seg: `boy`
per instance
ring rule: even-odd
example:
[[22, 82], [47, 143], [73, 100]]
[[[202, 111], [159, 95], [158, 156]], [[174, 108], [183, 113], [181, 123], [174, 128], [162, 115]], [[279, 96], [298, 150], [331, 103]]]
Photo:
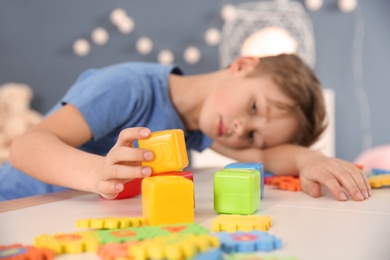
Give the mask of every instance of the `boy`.
[[125, 63], [83, 73], [61, 101], [42, 122], [12, 144], [9, 162], [21, 172], [15, 170], [7, 164], [0, 174], [0, 191], [4, 200], [62, 189], [54, 185], [98, 193], [108, 199], [115, 198], [123, 189], [123, 183], [131, 179], [149, 176], [152, 170], [148, 167], [142, 167], [141, 162], [153, 159], [153, 152], [133, 147], [133, 141], [148, 137], [151, 131], [176, 128], [185, 130], [187, 149], [202, 150], [209, 147], [222, 154], [240, 161], [262, 161], [266, 170], [278, 174], [300, 175], [302, 189], [315, 198], [321, 195], [321, 185], [325, 185], [338, 200], [347, 200], [343, 187], [354, 200], [364, 200], [370, 196], [370, 190], [366, 177], [353, 164], [340, 160], [326, 157], [318, 152], [304, 148], [316, 140], [324, 128], [325, 109], [319, 83], [313, 72], [296, 55], [281, 55], [266, 58], [239, 57], [227, 68], [207, 74], [183, 76], [180, 69], [173, 65], [167, 66], [145, 63]]

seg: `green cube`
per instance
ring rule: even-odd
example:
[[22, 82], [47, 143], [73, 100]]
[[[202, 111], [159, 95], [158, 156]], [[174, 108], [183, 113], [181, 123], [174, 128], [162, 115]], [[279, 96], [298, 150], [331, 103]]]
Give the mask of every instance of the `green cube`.
[[247, 215], [252, 214], [260, 207], [260, 172], [257, 170], [233, 169], [224, 169], [214, 173], [214, 209], [217, 213], [230, 214], [240, 214]]

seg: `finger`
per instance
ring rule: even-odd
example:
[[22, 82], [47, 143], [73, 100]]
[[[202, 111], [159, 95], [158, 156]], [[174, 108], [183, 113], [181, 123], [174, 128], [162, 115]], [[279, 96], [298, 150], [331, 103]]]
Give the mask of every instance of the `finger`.
[[301, 178], [300, 183], [302, 190], [311, 196], [317, 198], [321, 196], [321, 185], [318, 183], [310, 180], [306, 178]]
[[124, 187], [123, 183], [113, 180], [108, 181], [99, 180], [95, 184], [97, 192], [103, 197], [107, 199], [112, 199], [116, 198], [121, 191], [123, 191]]
[[356, 171], [357, 169], [350, 170], [350, 168], [346, 169], [346, 168], [344, 168], [345, 170], [341, 172], [342, 173], [336, 176], [336, 177], [341, 184], [348, 192], [351, 196], [353, 200], [357, 201], [361, 201], [365, 199], [363, 195], [362, 191], [365, 190], [365, 185], [360, 173]]
[[357, 182], [358, 186], [359, 187], [364, 198], [367, 199], [370, 197], [371, 189], [367, 178], [363, 172], [362, 170], [358, 169], [358, 173], [355, 175], [356, 177]]
[[140, 139], [144, 139], [150, 136], [151, 132], [149, 128], [141, 127], [135, 127], [131, 128], [127, 128], [121, 131], [118, 138], [117, 142], [114, 146], [132, 146], [132, 141]]
[[365, 183], [366, 188], [369, 196], [371, 196], [371, 186], [370, 186], [368, 178], [366, 174], [362, 171], [360, 171], [360, 172]]
[[118, 146], [112, 148], [107, 156], [112, 164], [114, 164], [120, 162], [136, 162], [149, 161], [153, 159], [154, 158], [154, 154], [150, 150], [144, 149], [134, 148], [126, 146]]
[[[341, 201], [346, 201], [347, 197], [342, 188], [342, 187], [337, 179], [329, 172], [325, 172], [324, 174], [319, 174], [315, 175], [314, 174], [312, 178], [308, 179], [303, 178], [301, 185], [305, 187], [306, 186], [311, 184], [309, 183], [307, 184], [306, 182], [312, 182], [320, 184], [321, 183], [322, 184], [329, 189], [329, 190], [333, 195], [337, 199]], [[308, 189], [311, 187], [307, 188]]]
[[130, 166], [122, 164], [116, 164], [111, 166], [110, 166], [109, 170], [105, 175], [105, 179], [109, 180], [116, 179], [124, 180], [125, 179], [142, 178], [147, 177], [151, 175], [152, 171], [151, 167], [147, 166]]

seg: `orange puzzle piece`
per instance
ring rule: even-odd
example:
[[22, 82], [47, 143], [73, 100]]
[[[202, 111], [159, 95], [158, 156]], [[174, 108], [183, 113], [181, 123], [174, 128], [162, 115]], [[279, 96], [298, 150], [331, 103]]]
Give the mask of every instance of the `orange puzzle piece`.
[[293, 191], [302, 191], [299, 178], [292, 176], [274, 176], [267, 178], [267, 179], [265, 183], [270, 185], [278, 187], [279, 189]]

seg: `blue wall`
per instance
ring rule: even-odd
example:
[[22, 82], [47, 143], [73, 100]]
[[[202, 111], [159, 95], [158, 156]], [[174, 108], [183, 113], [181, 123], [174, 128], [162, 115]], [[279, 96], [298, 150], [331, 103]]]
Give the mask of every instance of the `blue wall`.
[[[145, 0], [141, 1], [99, 0], [62, 0], [1, 0], [0, 5], [0, 84], [8, 82], [22, 82], [32, 86], [34, 93], [33, 108], [44, 113], [60, 98], [83, 70], [92, 67], [99, 67], [123, 61], [155, 61], [158, 50], [168, 48], [175, 51], [176, 62], [182, 65], [188, 74], [207, 72], [219, 68], [219, 55], [218, 48], [206, 44], [203, 39], [203, 34], [210, 26], [221, 28], [223, 23], [219, 17], [219, 9], [226, 3], [236, 4], [250, 1], [169, 0], [161, 1]], [[360, 0], [358, 9], [351, 13], [344, 13], [338, 10], [336, 0], [323, 0], [324, 4], [320, 10], [314, 12], [308, 11], [314, 26], [316, 46], [316, 71], [324, 87], [334, 89], [336, 93], [336, 156], [352, 161], [363, 149], [373, 146], [390, 143], [390, 121], [386, 115], [390, 110], [390, 84], [387, 78], [390, 74], [390, 32], [388, 28], [390, 21], [390, 1], [386, 0], [366, 1]], [[110, 35], [109, 43], [104, 46], [91, 45], [91, 54], [82, 58], [75, 55], [72, 50], [73, 40], [82, 37], [90, 40], [90, 32], [97, 27], [105, 27]], [[135, 31], [129, 35], [120, 34], [109, 20], [110, 11], [118, 7], [125, 9], [135, 22]], [[188, 44], [193, 44], [200, 48], [203, 56], [197, 65], [187, 65], [180, 55]], [[155, 48], [152, 54], [144, 56], [137, 53], [134, 47], [135, 41], [142, 36], [147, 36], [154, 40]]]

